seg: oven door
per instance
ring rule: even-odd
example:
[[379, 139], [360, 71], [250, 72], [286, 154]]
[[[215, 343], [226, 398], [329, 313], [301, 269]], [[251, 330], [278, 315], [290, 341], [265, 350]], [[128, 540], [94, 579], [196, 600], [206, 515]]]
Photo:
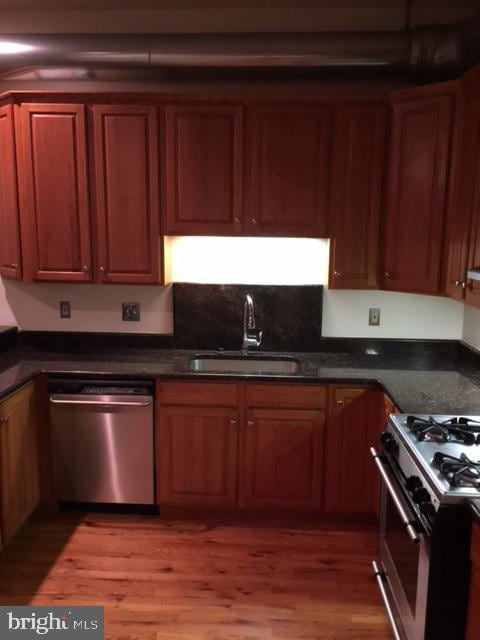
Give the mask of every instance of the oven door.
[[378, 581], [393, 630], [395, 638], [399, 640], [420, 640], [424, 639], [428, 583], [429, 559], [429, 539], [418, 520], [395, 474], [378, 454], [372, 451], [382, 480], [381, 487], [380, 538], [379, 543], [380, 567], [375, 566]]

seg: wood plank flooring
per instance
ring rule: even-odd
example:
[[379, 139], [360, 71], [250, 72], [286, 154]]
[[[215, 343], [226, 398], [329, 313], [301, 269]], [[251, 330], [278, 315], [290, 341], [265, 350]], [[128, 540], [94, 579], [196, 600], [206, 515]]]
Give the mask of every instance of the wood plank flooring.
[[264, 524], [257, 522], [167, 520], [149, 516], [81, 514], [40, 515], [25, 526], [8, 548], [0, 554], [0, 604], [74, 605], [95, 604], [105, 605], [106, 638], [112, 640], [392, 640], [370, 565], [376, 554], [376, 536], [374, 526], [308, 525]]

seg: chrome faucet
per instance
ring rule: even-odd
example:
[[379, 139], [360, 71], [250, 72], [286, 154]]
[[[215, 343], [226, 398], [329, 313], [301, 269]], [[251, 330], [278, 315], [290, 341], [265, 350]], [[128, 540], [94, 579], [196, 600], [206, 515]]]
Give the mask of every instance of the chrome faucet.
[[262, 330], [257, 329], [255, 319], [254, 302], [252, 296], [247, 293], [245, 297], [244, 306], [243, 329], [243, 351], [247, 355], [249, 347], [259, 347], [262, 339]]

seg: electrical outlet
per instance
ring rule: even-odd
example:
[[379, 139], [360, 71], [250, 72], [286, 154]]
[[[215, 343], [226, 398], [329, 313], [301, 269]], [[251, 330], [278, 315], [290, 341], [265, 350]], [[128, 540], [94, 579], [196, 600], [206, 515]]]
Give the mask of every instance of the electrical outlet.
[[140, 321], [140, 303], [128, 302], [124, 302], [122, 305], [122, 321]]
[[60, 317], [63, 319], [67, 319], [71, 318], [71, 305], [70, 301], [60, 301], [59, 306], [60, 313]]
[[369, 308], [369, 322], [368, 322], [370, 326], [379, 326], [380, 324], [380, 308]]

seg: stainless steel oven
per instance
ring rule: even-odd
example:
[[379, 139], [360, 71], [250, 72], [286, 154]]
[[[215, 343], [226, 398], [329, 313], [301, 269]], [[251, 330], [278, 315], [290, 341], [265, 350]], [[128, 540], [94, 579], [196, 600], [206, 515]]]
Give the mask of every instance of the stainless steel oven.
[[415, 455], [415, 450], [399, 437], [396, 424], [389, 424], [381, 439], [381, 452], [370, 449], [381, 479], [381, 495], [378, 560], [372, 563], [376, 578], [392, 628], [395, 640], [463, 640], [468, 587], [469, 563], [468, 553], [470, 530], [470, 517], [465, 505], [444, 502], [444, 497], [435, 491], [423, 469], [431, 461]]

